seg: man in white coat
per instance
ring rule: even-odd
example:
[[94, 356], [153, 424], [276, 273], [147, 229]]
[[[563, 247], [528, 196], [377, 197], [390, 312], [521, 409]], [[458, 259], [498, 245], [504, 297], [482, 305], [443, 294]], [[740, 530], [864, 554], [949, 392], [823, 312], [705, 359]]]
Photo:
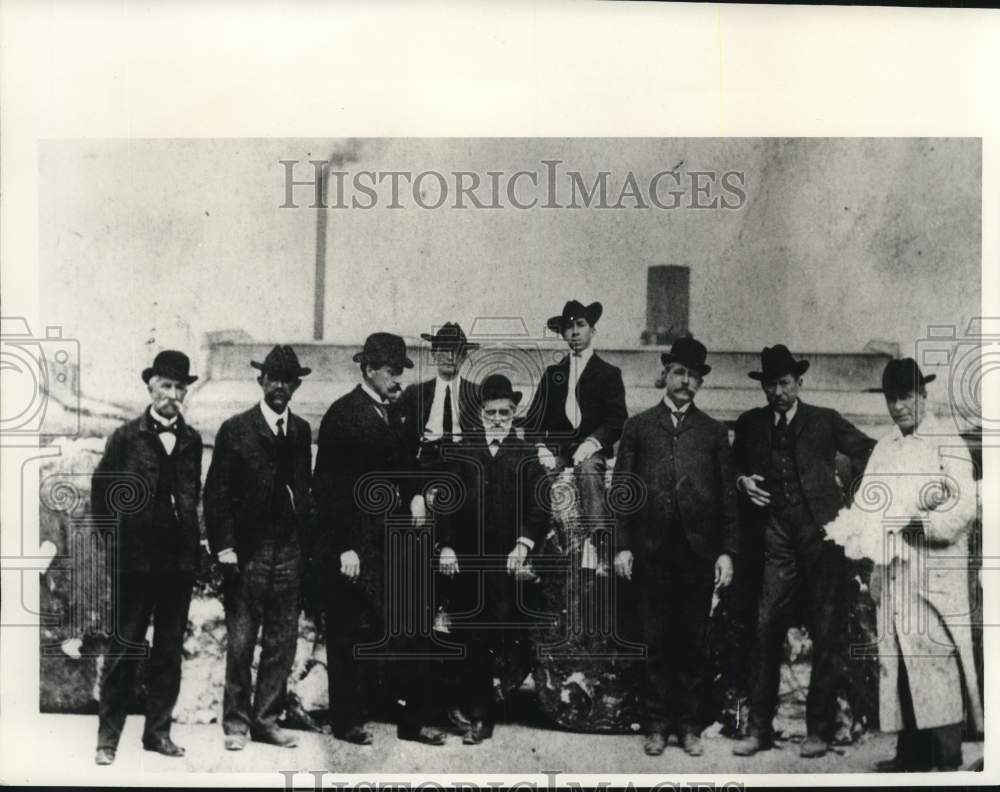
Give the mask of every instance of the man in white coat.
[[973, 650], [969, 593], [969, 528], [976, 514], [977, 499], [971, 458], [965, 442], [948, 422], [931, 414], [926, 405], [926, 385], [936, 377], [923, 375], [913, 358], [889, 361], [883, 373], [882, 391], [895, 426], [874, 448], [852, 508], [868, 555], [877, 562], [871, 591], [878, 607], [880, 683], [879, 692], [880, 729], [899, 733], [895, 758], [877, 764], [878, 771], [952, 770], [962, 765], [961, 744], [964, 725], [981, 732], [983, 722]]

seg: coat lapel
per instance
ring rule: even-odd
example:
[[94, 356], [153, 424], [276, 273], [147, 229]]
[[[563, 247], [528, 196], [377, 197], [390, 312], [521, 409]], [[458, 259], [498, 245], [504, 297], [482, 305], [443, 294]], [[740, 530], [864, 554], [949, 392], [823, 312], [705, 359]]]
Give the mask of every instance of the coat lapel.
[[798, 438], [812, 417], [812, 412], [810, 406], [799, 400], [799, 402], [795, 417], [792, 422], [792, 427], [795, 438]]
[[[691, 402], [691, 406], [687, 410], [685, 416], [676, 429], [674, 434], [679, 435], [689, 430], [696, 425], [700, 417], [698, 408]], [[672, 416], [667, 416], [672, 427], [673, 423]]]

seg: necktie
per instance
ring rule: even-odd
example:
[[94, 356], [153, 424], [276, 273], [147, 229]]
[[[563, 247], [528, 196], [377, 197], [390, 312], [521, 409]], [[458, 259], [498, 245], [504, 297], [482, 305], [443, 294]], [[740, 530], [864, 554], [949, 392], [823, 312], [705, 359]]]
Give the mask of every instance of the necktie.
[[786, 429], [788, 424], [787, 417], [786, 413], [782, 412], [783, 413], [779, 413], [779, 417], [776, 426], [777, 430], [782, 430]]
[[448, 440], [452, 439], [453, 427], [452, 406], [450, 385], [445, 386], [442, 431], [443, 439]]
[[277, 434], [278, 438], [285, 438], [284, 419], [283, 417], [277, 419], [276, 424], [277, 430]]
[[497, 438], [490, 441], [489, 448], [491, 455], [495, 457], [499, 451], [500, 446], [500, 442]]
[[578, 354], [572, 354], [569, 360], [569, 372], [568, 389], [565, 407], [565, 412], [567, 419], [575, 431], [579, 427], [580, 423], [579, 406], [576, 394], [576, 387], [578, 382], [580, 358]]
[[679, 427], [685, 417], [685, 413], [679, 410], [673, 410], [672, 413], [675, 429]]
[[165, 425], [155, 421], [155, 430], [158, 434], [160, 433], [167, 432], [176, 434], [176, 430], [177, 426], [176, 422], [169, 425]]
[[386, 406], [382, 403], [375, 402], [374, 406], [377, 412], [384, 423], [388, 424], [388, 418]]

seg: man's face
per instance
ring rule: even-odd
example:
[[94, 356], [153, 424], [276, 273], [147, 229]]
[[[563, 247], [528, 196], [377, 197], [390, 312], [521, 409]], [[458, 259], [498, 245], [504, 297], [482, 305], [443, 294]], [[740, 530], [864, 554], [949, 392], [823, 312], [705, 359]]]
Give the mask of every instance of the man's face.
[[578, 318], [566, 325], [563, 331], [563, 337], [573, 353], [580, 353], [589, 347], [596, 329], [590, 325], [585, 318]]
[[762, 386], [769, 404], [776, 412], [783, 413], [790, 409], [796, 402], [799, 390], [802, 384], [802, 380], [789, 373], [777, 379], [764, 382]]
[[924, 413], [925, 397], [915, 392], [904, 394], [886, 394], [886, 405], [891, 418], [904, 434], [911, 433], [916, 427], [921, 417]]
[[265, 403], [276, 413], [283, 413], [294, 393], [301, 383], [301, 379], [280, 379], [264, 371], [258, 378], [258, 382], [261, 386]]
[[667, 395], [676, 406], [680, 407], [692, 401], [702, 382], [701, 376], [680, 363], [672, 362], [666, 365], [663, 375]]
[[432, 352], [432, 360], [438, 371], [438, 373], [444, 380], [451, 380], [457, 375], [466, 357], [465, 350], [459, 350], [454, 347], [440, 347]]
[[499, 433], [508, 432], [512, 425], [515, 409], [513, 400], [506, 398], [489, 399], [482, 404], [481, 415], [484, 427], [488, 430]]
[[150, 379], [147, 386], [151, 399], [152, 406], [158, 414], [169, 420], [179, 415], [187, 390], [187, 385], [181, 381], [159, 375], [153, 375]]
[[378, 368], [366, 366], [365, 373], [365, 378], [371, 388], [382, 397], [390, 401], [394, 401], [398, 399], [402, 391], [400, 381], [403, 372], [401, 367], [386, 364]]

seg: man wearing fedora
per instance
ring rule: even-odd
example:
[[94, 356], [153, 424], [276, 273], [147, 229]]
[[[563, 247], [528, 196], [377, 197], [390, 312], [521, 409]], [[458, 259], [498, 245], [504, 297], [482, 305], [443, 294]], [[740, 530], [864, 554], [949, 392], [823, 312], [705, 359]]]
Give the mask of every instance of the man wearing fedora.
[[840, 677], [843, 587], [846, 577], [844, 552], [824, 539], [823, 528], [846, 503], [844, 484], [837, 476], [836, 454], [849, 458], [854, 478], [861, 475], [875, 442], [833, 410], [806, 404], [798, 396], [809, 361], [795, 359], [787, 347], [780, 344], [761, 350], [762, 371], [750, 371], [749, 377], [760, 382], [769, 405], [741, 414], [735, 428], [734, 450], [738, 471], [737, 487], [750, 504], [750, 512], [765, 549], [756, 630], [750, 665], [750, 712], [746, 736], [734, 744], [734, 754], [746, 756], [771, 747], [785, 636], [801, 608], [813, 643], [812, 666], [806, 710], [807, 737], [799, 748], [803, 758], [824, 756], [836, 727], [836, 692]]
[[[190, 374], [190, 359], [179, 351], [164, 350], [142, 374], [151, 402], [141, 415], [112, 432], [92, 480], [92, 511], [97, 520], [114, 522], [113, 615], [114, 631], [105, 657], [99, 704], [99, 730], [95, 763], [109, 766], [114, 760], [140, 658], [148, 655], [148, 677], [145, 724], [142, 738], [144, 749], [173, 757], [184, 756], [184, 750], [170, 739], [171, 719], [181, 680], [181, 655], [193, 583], [200, 561], [200, 532], [197, 508], [201, 484], [202, 441], [199, 433], [186, 423], [180, 411], [189, 385], [199, 378]], [[152, 648], [144, 646], [150, 619], [153, 624]]]
[[[205, 485], [204, 512], [210, 548], [224, 569], [223, 594], [227, 627], [227, 655], [223, 718], [226, 749], [243, 750], [248, 739], [290, 748], [297, 744], [296, 738], [276, 726], [284, 707], [287, 681], [293, 663], [298, 637], [299, 591], [311, 514], [311, 430], [308, 423], [288, 409], [293, 395], [311, 369], [302, 367], [292, 347], [275, 345], [262, 362], [253, 361], [249, 364], [260, 371], [257, 381], [263, 394], [258, 404], [226, 420], [219, 430]], [[251, 683], [251, 668], [259, 631], [261, 648], [255, 691]]]
[[446, 516], [439, 525], [440, 567], [442, 574], [454, 577], [451, 626], [455, 635], [464, 640], [468, 654], [459, 675], [461, 694], [470, 718], [462, 742], [475, 745], [492, 736], [497, 705], [506, 702], [508, 695], [519, 687], [531, 669], [532, 655], [527, 604], [533, 600], [528, 588], [535, 579], [527, 566], [533, 549], [540, 545], [548, 529], [549, 509], [545, 502], [545, 471], [537, 461], [535, 446], [520, 439], [513, 427], [514, 413], [523, 396], [503, 374], [492, 374], [482, 382], [480, 417], [484, 431], [467, 437], [452, 457], [452, 467], [462, 479], [466, 495], [456, 514]]
[[421, 338], [431, 343], [431, 358], [438, 374], [434, 378], [407, 386], [401, 395], [399, 405], [407, 441], [413, 457], [424, 464], [434, 464], [441, 456], [441, 448], [461, 442], [464, 436], [481, 430], [476, 402], [475, 385], [461, 376], [460, 372], [469, 352], [479, 348], [479, 343], [469, 342], [459, 323], [447, 322], [433, 334], [421, 333]]
[[602, 359], [591, 347], [597, 324], [603, 310], [600, 302], [585, 306], [576, 299], [565, 304], [561, 314], [550, 318], [547, 323], [549, 329], [561, 335], [569, 348], [568, 355], [545, 369], [523, 422], [528, 436], [537, 444], [539, 462], [549, 470], [558, 470], [570, 465], [575, 468], [580, 495], [579, 514], [584, 521], [595, 529], [603, 529], [606, 518], [604, 477], [607, 466], [606, 462], [620, 437], [627, 415], [624, 386], [620, 369]]
[[708, 680], [707, 626], [713, 606], [713, 593], [728, 586], [733, 578], [733, 557], [740, 551], [740, 527], [734, 465], [726, 427], [697, 408], [693, 400], [710, 368], [705, 346], [691, 337], [682, 337], [661, 357], [666, 394], [659, 404], [626, 420], [614, 474], [622, 479], [622, 488], [635, 489], [626, 479], [638, 478], [645, 485], [644, 499], [638, 508], [623, 510], [619, 517], [614, 567], [617, 576], [631, 580], [642, 637], [647, 652], [644, 666], [645, 752], [650, 755], [662, 755], [670, 732], [677, 732], [683, 750], [691, 756], [701, 756], [702, 707]]
[[[403, 339], [395, 334], [373, 332], [353, 359], [360, 368], [361, 383], [332, 404], [321, 421], [313, 483], [319, 517], [316, 554], [328, 572], [327, 649], [332, 728], [335, 737], [355, 744], [370, 745], [373, 736], [365, 726], [374, 704], [401, 701], [397, 737], [438, 746], [447, 740], [443, 732], [429, 726], [429, 685], [426, 664], [411, 655], [399, 658], [358, 657], [359, 644], [375, 644], [386, 637], [388, 624], [405, 614], [388, 613], [390, 607], [432, 607], [431, 603], [401, 603], [386, 598], [389, 537], [393, 515], [423, 516], [423, 496], [417, 492], [398, 405], [403, 371], [413, 367]], [[406, 573], [426, 578], [431, 570], [412, 568]], [[383, 687], [395, 688], [391, 697]], [[384, 663], [386, 674], [378, 673]]]

